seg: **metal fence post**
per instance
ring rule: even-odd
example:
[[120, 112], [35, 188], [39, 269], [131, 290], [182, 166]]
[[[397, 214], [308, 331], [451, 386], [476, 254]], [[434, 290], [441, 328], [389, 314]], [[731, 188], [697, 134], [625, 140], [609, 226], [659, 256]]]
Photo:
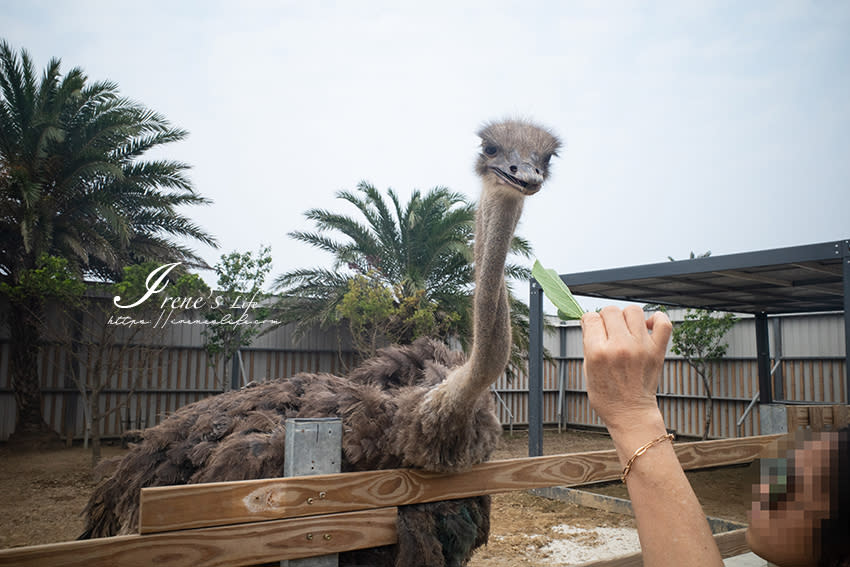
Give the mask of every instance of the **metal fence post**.
[[760, 405], [773, 404], [773, 396], [770, 364], [769, 331], [767, 314], [763, 312], [755, 315], [756, 344], [757, 352], [757, 361], [760, 396]]
[[567, 429], [566, 400], [567, 378], [567, 333], [565, 325], [561, 324], [558, 328], [559, 338], [559, 356], [558, 365], [559, 379], [558, 388], [559, 392], [558, 399], [558, 422], [559, 434], [562, 429]]
[[530, 291], [529, 340], [529, 372], [528, 385], [529, 389], [528, 404], [529, 452], [530, 457], [543, 455], [543, 433], [542, 429], [543, 421], [543, 291], [537, 281], [532, 278], [529, 284]]
[[[341, 445], [342, 431], [341, 418], [296, 418], [286, 420], [284, 477], [338, 473], [341, 469]], [[294, 560], [281, 561], [281, 567], [338, 567], [338, 554], [327, 555]]]
[[844, 403], [850, 404], [850, 240], [845, 240], [842, 247], [843, 269], [843, 296], [845, 340], [845, 381], [846, 383]]

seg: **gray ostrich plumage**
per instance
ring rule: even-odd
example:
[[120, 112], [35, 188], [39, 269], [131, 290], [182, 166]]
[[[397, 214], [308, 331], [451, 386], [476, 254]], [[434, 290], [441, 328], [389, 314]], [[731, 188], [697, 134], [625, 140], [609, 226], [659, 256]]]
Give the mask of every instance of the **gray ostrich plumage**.
[[[429, 339], [419, 339], [410, 345], [387, 347], [344, 377], [305, 373], [218, 395], [183, 407], [156, 426], [140, 432], [140, 441], [116, 464], [112, 474], [95, 489], [84, 512], [87, 525], [81, 539], [137, 532], [140, 489], [144, 487], [277, 477], [282, 475], [284, 459], [285, 418], [339, 416], [343, 424], [343, 472], [408, 467], [440, 472], [457, 471], [487, 460], [500, 439], [501, 429], [488, 387], [501, 375], [509, 359], [511, 336], [508, 298], [504, 277], [505, 261], [525, 197], [538, 192], [549, 174], [549, 161], [561, 144], [551, 132], [527, 121], [509, 120], [487, 124], [479, 132], [482, 142], [475, 168], [483, 183], [476, 219], [472, 349], [468, 359]], [[340, 554], [340, 565], [437, 566], [465, 565], [475, 548], [487, 542], [489, 530], [489, 497], [480, 497], [399, 508], [398, 545]]]

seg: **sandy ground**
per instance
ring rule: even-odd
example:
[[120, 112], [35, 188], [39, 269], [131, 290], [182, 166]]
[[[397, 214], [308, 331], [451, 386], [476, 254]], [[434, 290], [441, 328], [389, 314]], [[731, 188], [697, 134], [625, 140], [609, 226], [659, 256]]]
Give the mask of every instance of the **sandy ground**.
[[[471, 567], [561, 566], [586, 560], [579, 558], [589, 551], [597, 560], [607, 553], [612, 557], [632, 550], [633, 543], [623, 539], [634, 526], [632, 518], [545, 499], [523, 492], [493, 495], [491, 542], [479, 551], [470, 563]], [[89, 453], [80, 447], [38, 452], [14, 452], [0, 443], [0, 548], [74, 540], [82, 530], [81, 512], [95, 484], [91, 471]], [[729, 467], [688, 474], [708, 515], [739, 521], [746, 520], [745, 485], [747, 478], [745, 467]], [[605, 435], [574, 430], [560, 435], [555, 431], [545, 431], [544, 454], [569, 453], [613, 448], [610, 439]], [[506, 435], [494, 459], [527, 456], [527, 437], [525, 431]], [[618, 482], [586, 488], [605, 494], [625, 497], [625, 489]], [[123, 454], [122, 448], [106, 446], [104, 457]]]
[[[541, 498], [524, 492], [493, 495], [490, 543], [477, 551], [469, 567], [564, 567], [589, 561], [615, 557], [639, 550], [634, 518]], [[749, 501], [745, 499], [750, 493], [748, 467], [726, 467], [686, 473], [707, 515], [745, 523]], [[544, 455], [614, 448], [609, 436], [593, 432], [571, 431], [561, 434], [548, 429], [544, 434]], [[528, 441], [526, 432], [518, 432], [512, 436], [506, 434], [494, 458], [498, 459], [527, 456]], [[617, 482], [584, 487], [581, 489], [628, 499], [625, 485]]]
[[[0, 547], [10, 547], [73, 540], [82, 532], [83, 522], [80, 515], [95, 485], [91, 469], [91, 457], [89, 452], [80, 447], [46, 451], [13, 452], [7, 447], [0, 445], [0, 542]], [[123, 454], [124, 449], [107, 446], [103, 448], [103, 457]]]

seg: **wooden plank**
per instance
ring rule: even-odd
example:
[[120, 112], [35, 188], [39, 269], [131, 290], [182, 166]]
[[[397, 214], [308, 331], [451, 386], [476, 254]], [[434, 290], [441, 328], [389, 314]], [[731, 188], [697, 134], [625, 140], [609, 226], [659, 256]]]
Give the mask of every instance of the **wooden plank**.
[[684, 470], [690, 470], [747, 463], [751, 462], [758, 457], [763, 449], [772, 442], [784, 436], [784, 433], [751, 437], [723, 439], [678, 444], [673, 445]]
[[850, 418], [850, 406], [842, 405], [820, 405], [787, 406], [788, 431], [793, 433], [796, 429], [810, 429], [814, 431], [836, 430], [847, 425]]
[[[461, 498], [510, 491], [561, 485], [574, 486], [618, 479], [622, 469], [614, 450], [488, 462], [477, 465], [464, 472], [449, 474], [429, 473], [411, 469], [396, 469], [315, 476], [145, 488], [141, 492], [140, 534], [358, 510]], [[675, 444], [675, 450], [685, 470], [752, 462], [767, 444], [780, 435]]]
[[808, 406], [809, 424], [812, 431], [818, 432], [823, 431], [826, 423], [826, 419], [825, 410], [829, 408], [826, 406]]
[[850, 406], [842, 405], [832, 406], [833, 416], [833, 429], [839, 429], [845, 427], [850, 423]]
[[[725, 559], [749, 552], [750, 550], [745, 538], [746, 528], [730, 531], [714, 535], [715, 542], [720, 550], [721, 557]], [[642, 552], [636, 552], [631, 554], [625, 555], [612, 559], [588, 562], [582, 564], [577, 567], [643, 567]]]
[[0, 550], [0, 566], [37, 567], [48, 565], [52, 567], [145, 567], [152, 565], [167, 565], [171, 567], [210, 567], [248, 565], [393, 544], [396, 540], [397, 508], [383, 508], [374, 510], [314, 517], [292, 519], [147, 535], [131, 535]]
[[556, 500], [581, 506], [605, 511], [626, 516], [634, 516], [632, 505], [630, 500], [587, 491], [574, 488], [560, 487], [548, 487], [530, 490], [530, 492], [536, 495], [552, 500]]
[[394, 469], [340, 474], [147, 488], [142, 490], [140, 516], [140, 533], [147, 533], [199, 527], [382, 507], [387, 502], [402, 505], [468, 497], [483, 494], [570, 483], [583, 483], [616, 478], [620, 472], [619, 462], [614, 451], [599, 451], [589, 453], [488, 462], [457, 474], [439, 474], [410, 469]]
[[786, 405], [787, 429], [789, 433], [792, 433], [798, 429], [808, 425], [808, 412], [804, 406]]

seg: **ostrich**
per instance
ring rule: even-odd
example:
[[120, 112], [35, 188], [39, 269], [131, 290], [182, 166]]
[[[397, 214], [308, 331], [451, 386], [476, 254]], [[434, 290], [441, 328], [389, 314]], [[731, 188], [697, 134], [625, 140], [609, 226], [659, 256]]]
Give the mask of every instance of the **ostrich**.
[[[387, 347], [344, 377], [305, 373], [222, 394], [185, 406], [156, 426], [140, 432], [140, 440], [116, 465], [112, 474], [96, 488], [85, 509], [86, 527], [80, 539], [132, 533], [138, 528], [139, 494], [142, 487], [277, 477], [282, 475], [284, 459], [285, 418], [340, 416], [343, 425], [342, 472], [408, 467], [441, 472], [457, 471], [487, 460], [502, 435], [489, 387], [501, 375], [509, 359], [511, 336], [508, 296], [504, 276], [505, 258], [526, 197], [538, 192], [549, 174], [549, 161], [561, 145], [555, 134], [526, 121], [510, 120], [487, 124], [480, 131], [481, 149], [475, 168], [483, 183], [477, 211], [474, 256], [473, 341], [468, 359], [431, 339], [419, 339], [410, 345]], [[490, 497], [479, 497], [399, 508], [397, 545], [340, 554], [340, 565], [434, 566], [465, 565], [475, 548], [488, 541]]]

